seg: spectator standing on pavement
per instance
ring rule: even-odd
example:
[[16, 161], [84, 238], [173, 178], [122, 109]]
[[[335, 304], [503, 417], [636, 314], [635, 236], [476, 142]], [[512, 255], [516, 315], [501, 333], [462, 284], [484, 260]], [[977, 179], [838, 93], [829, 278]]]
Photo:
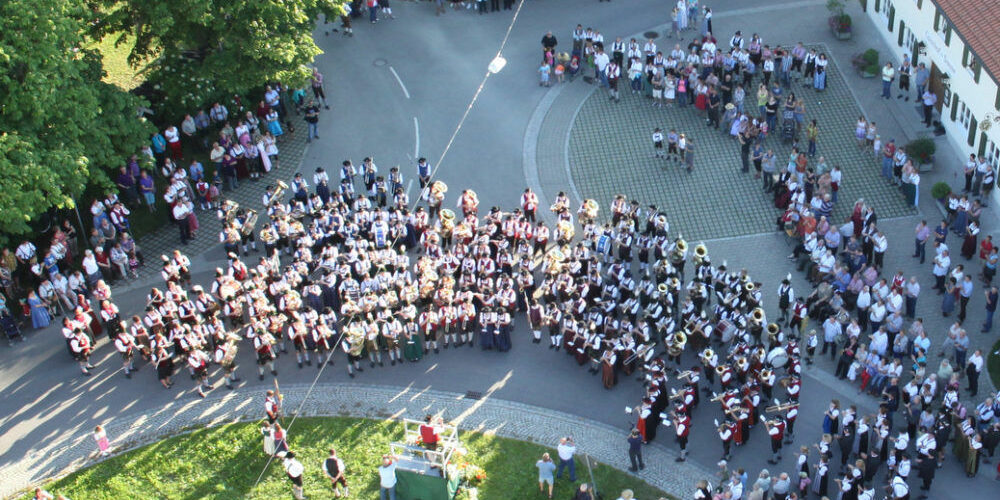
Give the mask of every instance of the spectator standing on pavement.
[[541, 40], [541, 44], [543, 49], [543, 52], [548, 51], [554, 51], [554, 50], [558, 43], [556, 38], [551, 31], [547, 31]]
[[919, 258], [922, 265], [925, 261], [926, 249], [926, 244], [931, 232], [926, 220], [922, 220], [916, 227], [914, 231], [915, 235], [915, 253], [911, 256], [914, 258]]
[[397, 482], [396, 473], [396, 464], [392, 455], [383, 455], [381, 464], [378, 469], [380, 480], [380, 500], [396, 500], [395, 487]]
[[972, 280], [972, 275], [966, 274], [959, 285], [959, 300], [960, 308], [958, 318], [960, 322], [964, 322], [966, 317], [968, 303], [972, 295], [974, 287]]
[[984, 291], [986, 316], [981, 332], [983, 333], [987, 333], [991, 330], [993, 317], [997, 307], [998, 295], [998, 288], [995, 286], [991, 286], [988, 290]]
[[576, 480], [574, 455], [577, 449], [572, 437], [562, 437], [557, 448], [557, 453], [559, 458], [559, 462], [556, 474], [556, 478], [561, 478], [564, 468], [568, 467], [569, 473], [569, 478], [571, 482], [575, 482]]
[[978, 380], [984, 365], [984, 360], [981, 349], [977, 349], [969, 358], [966, 368], [966, 374], [968, 381], [968, 389], [970, 397], [976, 397], [978, 393], [978, 388], [979, 384]]
[[306, 142], [309, 143], [314, 138], [318, 139], [318, 123], [319, 109], [314, 100], [311, 99], [305, 111], [305, 116], [304, 120], [307, 122], [307, 138]]
[[553, 472], [555, 471], [556, 467], [548, 453], [544, 453], [541, 458], [537, 461], [535, 465], [538, 470], [538, 480], [540, 492], [545, 493], [544, 484], [548, 482], [548, 498], [552, 499], [553, 493], [553, 482], [554, 484]]
[[984, 259], [982, 276], [985, 285], [990, 285], [994, 276], [995, 276], [998, 263], [1000, 260], [1000, 248], [994, 247], [989, 250], [988, 254]]
[[891, 86], [895, 78], [896, 72], [891, 62], [887, 62], [881, 71], [882, 89], [881, 96], [879, 97], [886, 99], [891, 99]]
[[912, 320], [915, 316], [915, 313], [917, 301], [920, 291], [920, 285], [915, 275], [908, 280], [904, 286], [904, 293], [906, 317]]
[[644, 464], [642, 456], [642, 451], [641, 447], [642, 443], [642, 438], [638, 430], [639, 429], [633, 429], [627, 439], [628, 445], [628, 454], [631, 464], [630, 471], [634, 472], [644, 469]]
[[926, 89], [921, 96], [923, 107], [924, 122], [926, 126], [931, 127], [932, 125], [932, 119], [934, 106], [937, 101], [937, 96], [930, 89]]

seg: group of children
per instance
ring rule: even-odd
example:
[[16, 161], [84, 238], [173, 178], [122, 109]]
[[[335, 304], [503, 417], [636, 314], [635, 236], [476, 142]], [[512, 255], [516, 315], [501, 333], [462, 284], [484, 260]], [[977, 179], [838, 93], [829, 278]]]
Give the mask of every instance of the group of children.
[[[678, 163], [684, 162], [686, 166], [686, 170], [690, 173], [693, 168], [693, 154], [689, 154], [693, 149], [690, 139], [683, 133], [677, 133], [675, 129], [670, 129], [668, 133], [664, 134], [661, 128], [658, 127], [653, 130], [652, 137], [654, 152], [654, 158], [661, 158]], [[666, 152], [664, 151], [664, 140], [667, 144]]]
[[541, 65], [538, 70], [540, 76], [539, 85], [545, 87], [550, 87], [553, 74], [554, 74], [556, 83], [563, 83], [567, 65], [571, 66], [571, 77], [574, 76], [579, 69], [579, 63], [577, 58], [570, 58], [567, 53], [562, 53], [556, 56], [553, 49], [545, 49], [543, 55]]

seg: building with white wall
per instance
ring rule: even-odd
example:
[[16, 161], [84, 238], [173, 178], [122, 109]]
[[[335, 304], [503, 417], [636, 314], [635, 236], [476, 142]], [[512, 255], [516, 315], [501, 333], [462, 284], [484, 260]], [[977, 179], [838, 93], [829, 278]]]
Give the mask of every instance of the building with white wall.
[[1000, 49], [1000, 0], [861, 0], [862, 7], [893, 51], [890, 59], [897, 68], [905, 53], [914, 65], [922, 61], [931, 71], [929, 86], [938, 96], [937, 107], [943, 127], [956, 150], [968, 154], [985, 155], [996, 169], [1000, 163]]

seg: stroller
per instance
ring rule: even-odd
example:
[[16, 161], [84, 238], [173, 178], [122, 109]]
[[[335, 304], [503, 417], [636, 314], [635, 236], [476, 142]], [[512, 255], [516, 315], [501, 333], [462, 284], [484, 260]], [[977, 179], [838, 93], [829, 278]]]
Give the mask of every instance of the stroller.
[[10, 314], [9, 310], [5, 308], [0, 311], [0, 325], [8, 341], [8, 345], [12, 345], [14, 339], [24, 342], [24, 338], [22, 335], [16, 319]]
[[794, 140], [796, 135], [796, 123], [794, 113], [792, 110], [786, 110], [782, 112], [781, 131], [781, 138], [785, 144]]

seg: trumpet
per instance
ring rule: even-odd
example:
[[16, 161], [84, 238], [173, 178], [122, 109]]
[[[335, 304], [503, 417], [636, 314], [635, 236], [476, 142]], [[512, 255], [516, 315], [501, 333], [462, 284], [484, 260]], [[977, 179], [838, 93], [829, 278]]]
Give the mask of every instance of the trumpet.
[[784, 412], [798, 406], [798, 404], [789, 402], [789, 403], [780, 404], [769, 406], [765, 408], [765, 412], [770, 413]]
[[676, 379], [680, 380], [681, 379], [690, 379], [694, 374], [695, 373], [691, 370], [687, 370], [682, 372], [677, 373], [676, 378]]

